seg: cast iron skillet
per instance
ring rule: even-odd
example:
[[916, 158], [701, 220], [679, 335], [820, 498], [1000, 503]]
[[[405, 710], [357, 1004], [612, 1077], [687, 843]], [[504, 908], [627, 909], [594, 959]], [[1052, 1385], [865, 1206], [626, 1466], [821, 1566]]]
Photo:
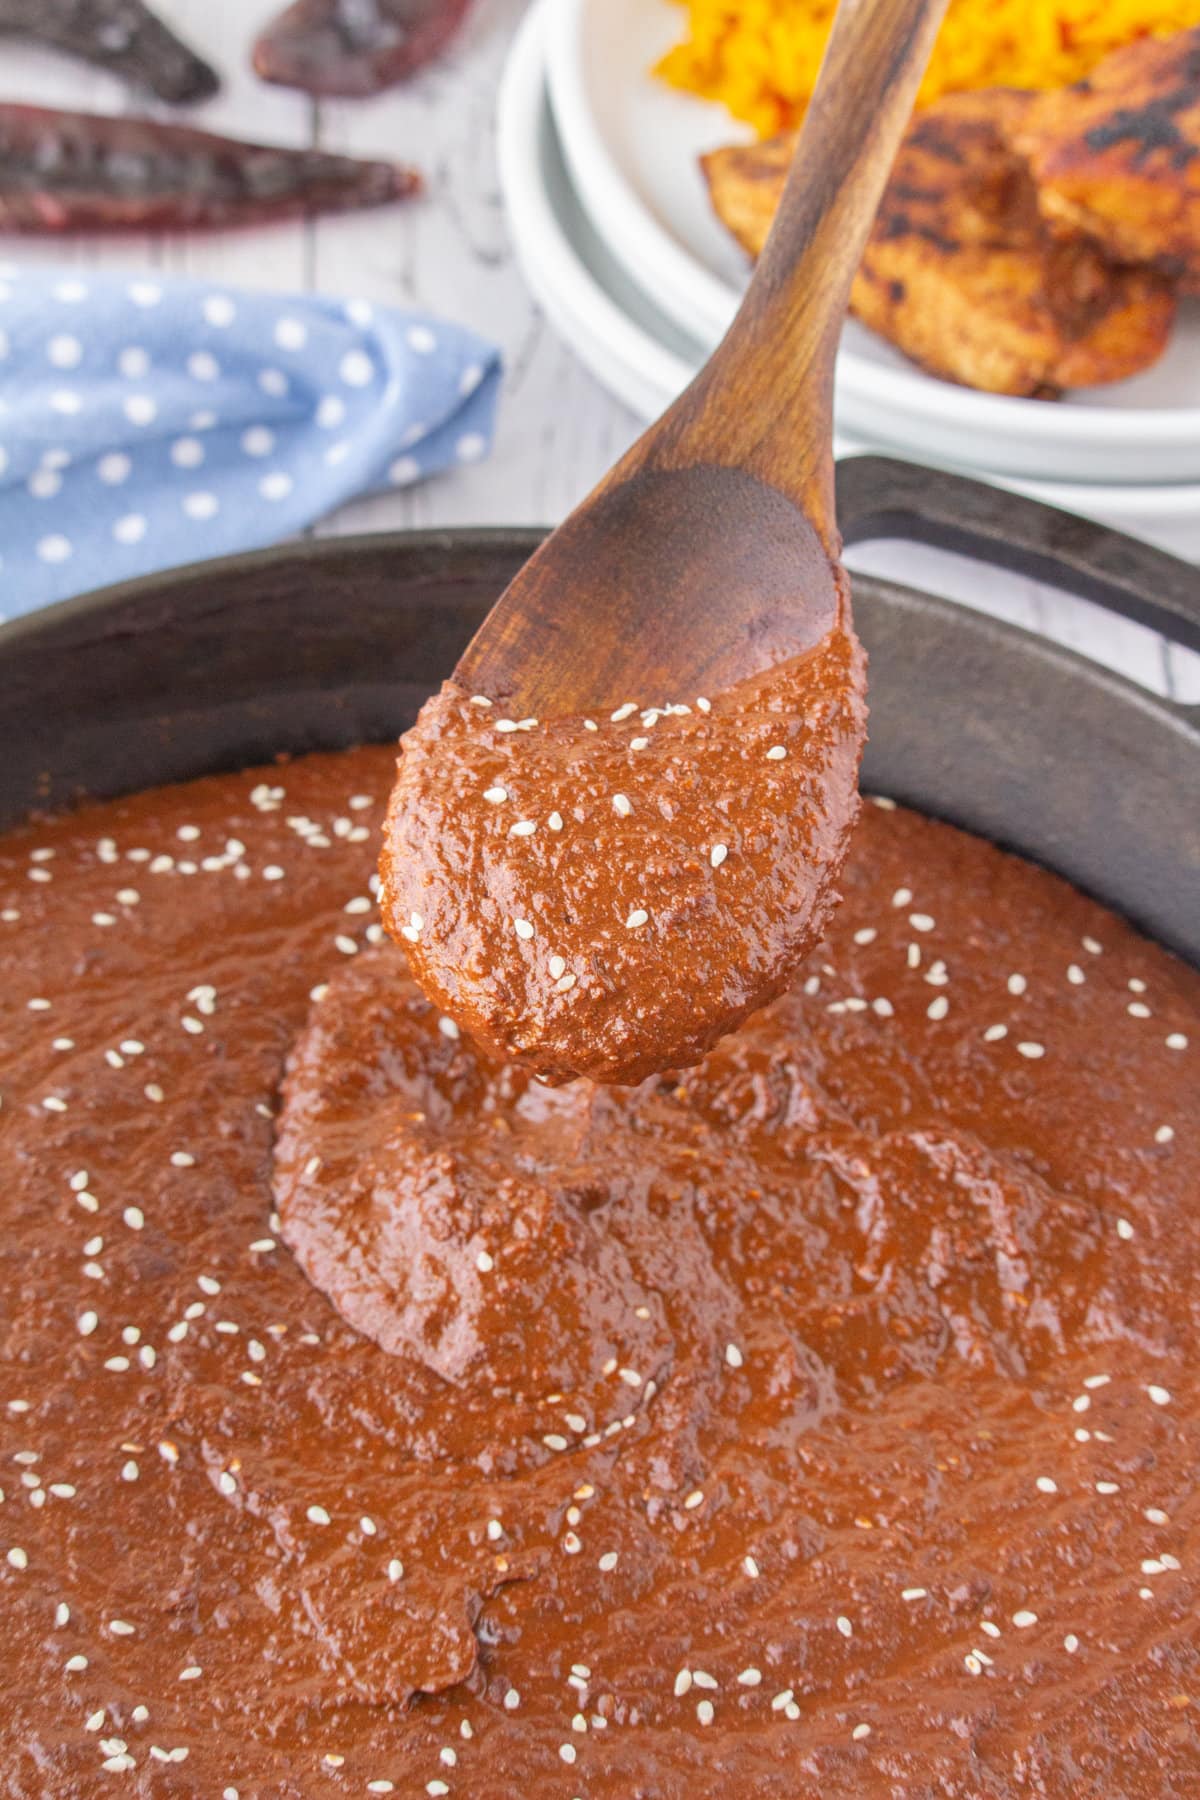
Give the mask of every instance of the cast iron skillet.
[[[470, 530], [327, 539], [182, 569], [81, 598], [0, 628], [0, 828], [37, 809], [266, 760], [277, 754], [395, 738], [456, 660], [486, 610], [541, 537], [532, 530]], [[855, 578], [855, 618], [871, 658], [871, 724], [863, 784], [978, 832], [1056, 869], [1188, 959], [1200, 963], [1200, 711], [1161, 700], [1064, 649], [956, 605], [885, 580]], [[838, 515], [846, 541], [901, 535], [952, 548], [1053, 582], [1200, 651], [1200, 571], [1101, 527], [963, 478], [866, 456], [838, 467]]]

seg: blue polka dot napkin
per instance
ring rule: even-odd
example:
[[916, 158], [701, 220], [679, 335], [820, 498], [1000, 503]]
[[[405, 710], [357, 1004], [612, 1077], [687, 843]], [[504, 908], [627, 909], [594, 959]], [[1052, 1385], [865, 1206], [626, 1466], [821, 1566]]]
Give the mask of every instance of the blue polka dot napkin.
[[349, 499], [484, 457], [490, 447], [501, 363], [496, 348], [459, 326], [419, 313], [320, 296], [252, 292], [191, 281], [31, 266], [0, 268], [0, 616], [12, 617], [72, 594], [161, 568], [259, 546], [294, 533]]

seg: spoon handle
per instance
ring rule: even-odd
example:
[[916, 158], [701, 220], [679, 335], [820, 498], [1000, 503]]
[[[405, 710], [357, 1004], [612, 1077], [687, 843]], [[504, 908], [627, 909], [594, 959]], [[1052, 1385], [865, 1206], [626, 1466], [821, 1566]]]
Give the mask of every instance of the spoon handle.
[[831, 445], [834, 362], [850, 289], [948, 0], [841, 0], [794, 159], [771, 232], [739, 311], [725, 337], [700, 374], [644, 442], [645, 467], [683, 468], [703, 461], [746, 469], [791, 498], [812, 521], [832, 556], [838, 552]]

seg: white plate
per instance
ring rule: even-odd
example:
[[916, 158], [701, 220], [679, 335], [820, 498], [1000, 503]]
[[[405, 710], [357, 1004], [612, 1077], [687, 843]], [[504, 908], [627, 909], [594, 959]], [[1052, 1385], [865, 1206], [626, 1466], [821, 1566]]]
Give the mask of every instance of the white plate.
[[[551, 99], [568, 166], [582, 203], [612, 254], [658, 306], [708, 349], [720, 338], [734, 312], [747, 276], [743, 257], [713, 215], [696, 159], [700, 152], [749, 134], [719, 107], [673, 91], [652, 77], [650, 69], [679, 32], [680, 13], [668, 0], [545, 0]], [[1114, 386], [1078, 392], [1060, 404], [984, 394], [927, 375], [854, 320], [846, 326], [837, 371], [837, 410], [840, 427], [915, 453], [980, 465], [1019, 476], [1083, 481], [1164, 482], [1200, 479], [1200, 306], [1189, 304], [1182, 312], [1167, 353], [1151, 371]]]
[[[530, 12], [517, 37], [501, 86], [498, 121], [500, 174], [515, 250], [527, 280], [548, 318], [596, 378], [642, 418], [651, 421], [676, 397], [698, 369], [704, 352], [638, 290], [592, 229], [571, 187], [546, 93], [546, 12], [558, 0], [544, 0]], [[1003, 478], [996, 481], [1063, 509], [1102, 520], [1186, 556], [1200, 559], [1200, 486], [1191, 484], [1118, 486], [1051, 483]], [[839, 435], [834, 448], [841, 455], [868, 448], [868, 442]], [[973, 474], [980, 471], [946, 458], [945, 464]], [[887, 448], [876, 439], [870, 447]]]

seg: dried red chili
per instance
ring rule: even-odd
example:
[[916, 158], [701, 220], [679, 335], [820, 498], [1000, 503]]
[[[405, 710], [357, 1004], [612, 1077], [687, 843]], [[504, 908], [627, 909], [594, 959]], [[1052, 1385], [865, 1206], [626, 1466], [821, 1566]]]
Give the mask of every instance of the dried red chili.
[[253, 50], [253, 67], [263, 79], [318, 95], [358, 97], [374, 94], [408, 77], [440, 52], [460, 23], [471, 0], [296, 0], [259, 35]]
[[167, 102], [179, 103], [204, 99], [215, 93], [220, 83], [214, 70], [185, 44], [140, 0], [0, 0], [0, 32], [35, 39], [111, 72]]
[[420, 189], [419, 173], [403, 165], [244, 142], [174, 124], [0, 103], [0, 229], [27, 233], [243, 225], [314, 213], [354, 210], [401, 200]]

